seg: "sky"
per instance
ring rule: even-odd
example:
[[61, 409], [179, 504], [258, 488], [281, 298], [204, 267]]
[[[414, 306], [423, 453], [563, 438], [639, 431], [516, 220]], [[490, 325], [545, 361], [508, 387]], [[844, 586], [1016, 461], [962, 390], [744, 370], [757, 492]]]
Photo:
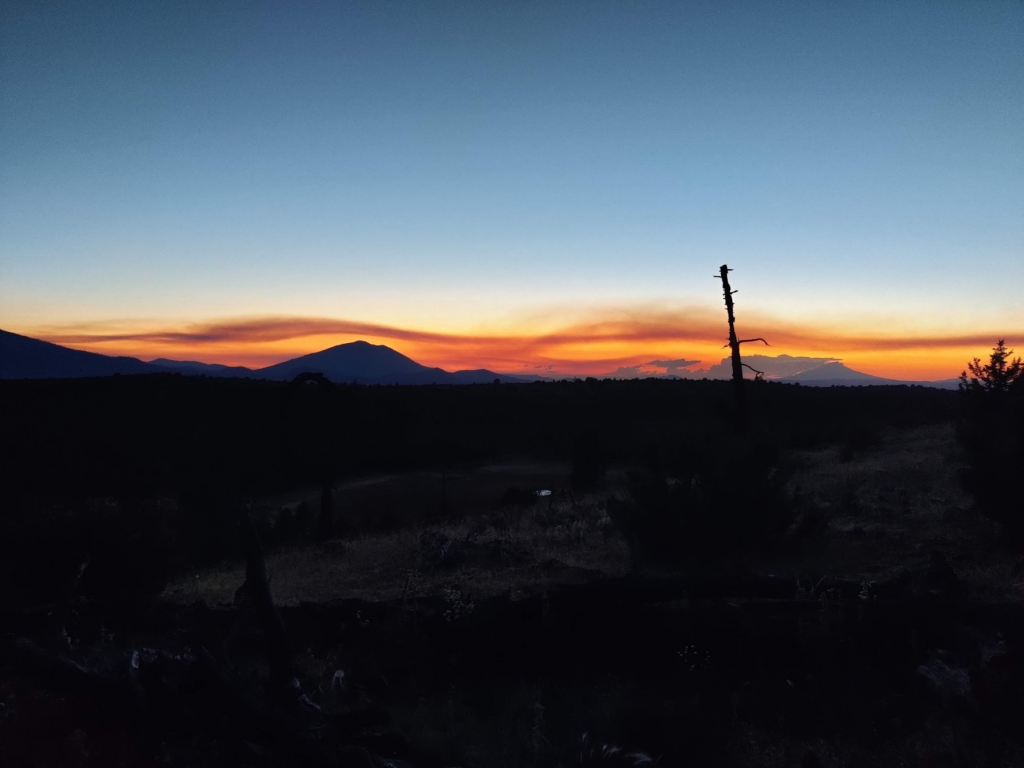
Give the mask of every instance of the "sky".
[[757, 353], [836, 359], [867, 373], [911, 379], [951, 378], [1002, 337], [1024, 348], [1024, 2], [599, 2], [8, 2], [0, 4], [0, 328], [91, 351], [260, 366], [362, 337], [438, 367], [599, 374], [661, 360], [705, 369], [722, 359], [726, 331], [718, 267], [731, 266], [739, 335], [769, 340]]

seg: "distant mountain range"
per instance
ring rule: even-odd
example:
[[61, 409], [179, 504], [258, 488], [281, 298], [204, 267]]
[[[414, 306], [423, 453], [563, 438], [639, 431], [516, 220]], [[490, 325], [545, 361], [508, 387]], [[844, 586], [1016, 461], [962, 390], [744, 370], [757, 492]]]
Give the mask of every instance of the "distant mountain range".
[[937, 381], [908, 381], [889, 379], [866, 374], [849, 368], [839, 362], [831, 362], [806, 371], [775, 380], [784, 383], [798, 383], [805, 386], [859, 386], [882, 385], [918, 385], [949, 389], [956, 389], [960, 380], [956, 378]]
[[[472, 384], [498, 381], [518, 383], [545, 380], [540, 376], [503, 374], [484, 369], [450, 372], [422, 365], [386, 346], [360, 341], [339, 345], [260, 369], [159, 358], [147, 363], [132, 357], [114, 357], [67, 348], [59, 345], [0, 330], [0, 379], [80, 378], [153, 373], [173, 373], [219, 377], [241, 377], [276, 380], [290, 380], [303, 371], [321, 373], [333, 382], [371, 384]], [[838, 362], [832, 362], [776, 381], [812, 386], [891, 385], [912, 384], [955, 389], [958, 379], [933, 382], [915, 382], [886, 379], [855, 371]]]
[[422, 365], [386, 346], [360, 341], [335, 346], [325, 350], [259, 369], [160, 358], [147, 363], [132, 357], [114, 357], [77, 350], [0, 330], [0, 379], [73, 378], [154, 373], [174, 373], [220, 377], [241, 377], [276, 380], [290, 380], [302, 372], [321, 373], [333, 382], [371, 384], [465, 384], [524, 381], [528, 379], [481, 369], [450, 372]]
[[184, 373], [192, 373], [202, 375], [210, 375], [228, 377], [252, 375], [253, 370], [242, 366], [229, 366], [218, 364], [203, 363], [198, 361], [179, 361], [162, 358], [150, 360], [148, 364]]

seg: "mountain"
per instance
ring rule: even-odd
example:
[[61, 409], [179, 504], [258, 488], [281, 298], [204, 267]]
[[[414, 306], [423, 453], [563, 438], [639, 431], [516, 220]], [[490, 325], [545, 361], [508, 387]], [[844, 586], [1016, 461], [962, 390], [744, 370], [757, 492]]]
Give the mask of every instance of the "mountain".
[[289, 380], [304, 372], [321, 373], [332, 381], [340, 383], [389, 384], [426, 384], [439, 383], [450, 374], [440, 369], [423, 366], [392, 349], [382, 345], [374, 345], [364, 341], [350, 342], [259, 369], [253, 373], [256, 377], [277, 380]]
[[495, 373], [486, 369], [475, 369], [471, 370], [462, 370], [447, 374], [455, 379], [449, 383], [467, 384], [492, 383], [496, 380], [503, 382], [509, 382], [524, 383], [525, 380], [513, 375]]
[[256, 370], [243, 367], [159, 358], [147, 363], [131, 357], [114, 357], [72, 349], [0, 330], [0, 379], [65, 378], [104, 376], [120, 374], [169, 373], [223, 377], [246, 377], [289, 381], [301, 372], [319, 372], [336, 383], [389, 384], [468, 384], [524, 381], [517, 376], [495, 373], [484, 369], [450, 372], [422, 365], [386, 346], [359, 341], [341, 345]]
[[561, 378], [572, 378], [569, 376], [563, 376], [553, 375], [545, 376], [534, 374], [502, 373], [498, 375], [504, 379], [508, 379], [521, 383], [548, 382], [557, 380]]
[[799, 383], [805, 386], [862, 386], [885, 385], [912, 385], [925, 386], [944, 389], [957, 389], [959, 379], [951, 379], [936, 381], [910, 381], [890, 379], [863, 373], [847, 367], [839, 362], [825, 364], [797, 374], [776, 380], [783, 383]]
[[898, 381], [875, 376], [863, 373], [850, 368], [839, 362], [832, 362], [777, 380], [786, 383], [799, 383], [803, 385], [820, 386], [842, 385], [846, 386], [899, 384], [904, 383]]
[[[500, 374], [484, 369], [451, 372], [422, 365], [386, 346], [360, 341], [344, 344], [259, 369], [159, 358], [147, 363], [132, 357], [114, 357], [71, 349], [47, 342], [0, 330], [0, 379], [66, 378], [107, 376], [117, 374], [171, 373], [220, 377], [245, 377], [287, 381], [304, 372], [319, 372], [336, 383], [389, 384], [476, 384], [493, 382], [526, 383], [551, 379], [531, 374]], [[874, 376], [853, 370], [838, 362], [830, 362], [774, 381], [814, 386], [917, 385], [951, 389], [957, 389], [958, 379], [935, 381], [901, 381]]]
[[374, 345], [364, 341], [355, 341], [253, 371], [255, 377], [289, 381], [301, 372], [317, 372], [338, 383], [385, 384], [463, 384], [490, 383], [496, 380], [508, 382], [516, 381], [515, 377], [498, 374], [483, 369], [450, 373], [441, 369], [424, 366], [384, 345]]
[[113, 357], [100, 354], [71, 349], [47, 342], [0, 330], [0, 379], [74, 378], [149, 373], [160, 371], [140, 360], [129, 357]]
[[228, 366], [220, 364], [212, 364], [195, 361], [179, 361], [161, 358], [149, 361], [150, 365], [166, 368], [176, 372], [203, 375], [226, 377], [244, 377], [253, 375], [253, 370], [249, 368], [240, 366]]

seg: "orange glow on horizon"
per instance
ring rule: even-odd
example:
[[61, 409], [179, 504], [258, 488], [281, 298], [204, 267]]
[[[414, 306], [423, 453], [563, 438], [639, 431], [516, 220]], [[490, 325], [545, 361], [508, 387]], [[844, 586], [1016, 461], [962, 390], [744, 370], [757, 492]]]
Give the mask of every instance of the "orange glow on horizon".
[[[451, 370], [485, 368], [496, 372], [547, 375], [609, 375], [619, 368], [644, 365], [656, 360], [701, 361], [686, 370], [706, 369], [726, 359], [725, 330], [720, 313], [709, 310], [619, 312], [566, 324], [554, 330], [528, 332], [524, 329], [504, 333], [438, 332], [327, 318], [259, 317], [147, 330], [110, 323], [24, 329], [18, 332], [65, 346], [110, 355], [125, 355], [147, 360], [161, 357], [258, 368], [360, 339], [390, 347], [424, 365]], [[916, 335], [893, 327], [886, 333], [804, 326], [763, 317], [743, 324], [740, 337], [764, 336], [772, 346], [752, 343], [744, 347], [745, 355], [784, 355], [841, 359], [847, 366], [871, 375], [904, 380], [936, 380], [956, 377], [975, 356], [985, 358], [998, 337], [1006, 338], [1009, 345], [1024, 346], [1024, 334], [993, 331], [955, 335]]]

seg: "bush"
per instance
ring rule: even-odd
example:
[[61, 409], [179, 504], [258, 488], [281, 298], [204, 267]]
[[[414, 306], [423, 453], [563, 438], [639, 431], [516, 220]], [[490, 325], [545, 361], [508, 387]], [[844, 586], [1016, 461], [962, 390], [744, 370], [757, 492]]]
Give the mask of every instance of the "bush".
[[600, 486], [604, 480], [608, 464], [608, 458], [600, 437], [594, 431], [586, 431], [577, 435], [573, 441], [572, 454], [571, 481], [573, 490], [585, 492], [593, 490]]
[[113, 602], [130, 603], [161, 593], [174, 569], [176, 505], [168, 499], [155, 499], [132, 504], [103, 503], [93, 506], [89, 515], [89, 563], [83, 573], [81, 585], [82, 593]]
[[261, 544], [265, 551], [276, 551], [284, 546], [300, 543], [313, 538], [312, 534], [316, 521], [316, 516], [310, 504], [304, 500], [294, 507], [282, 506], [276, 512], [253, 516]]
[[1024, 505], [1016, 481], [1024, 464], [1024, 364], [1019, 357], [1011, 361], [1012, 350], [1006, 348], [1004, 340], [999, 340], [985, 365], [976, 357], [960, 377], [960, 415], [957, 427], [957, 436], [964, 453], [966, 467], [963, 475], [964, 485], [974, 496], [980, 511], [1001, 524], [1009, 544], [1018, 547], [1024, 545]]
[[532, 506], [538, 503], [540, 499], [535, 490], [514, 486], [510, 486], [504, 491], [497, 504], [499, 508]]
[[109, 498], [90, 500], [80, 505], [53, 504], [39, 507], [29, 506], [3, 518], [0, 528], [0, 575], [3, 585], [24, 601], [59, 602], [65, 600], [74, 575], [85, 564], [76, 593], [109, 602], [129, 603], [160, 593], [175, 568], [175, 526], [176, 506], [168, 499], [141, 500], [121, 503]]
[[673, 477], [666, 477], [656, 461], [631, 473], [629, 497], [624, 501], [609, 499], [607, 512], [630, 546], [635, 567], [696, 561], [720, 560], [732, 555], [772, 546], [780, 542], [794, 519], [794, 502], [784, 488], [785, 474], [781, 469], [778, 451], [771, 444], [756, 440], [738, 439], [686, 457]]

